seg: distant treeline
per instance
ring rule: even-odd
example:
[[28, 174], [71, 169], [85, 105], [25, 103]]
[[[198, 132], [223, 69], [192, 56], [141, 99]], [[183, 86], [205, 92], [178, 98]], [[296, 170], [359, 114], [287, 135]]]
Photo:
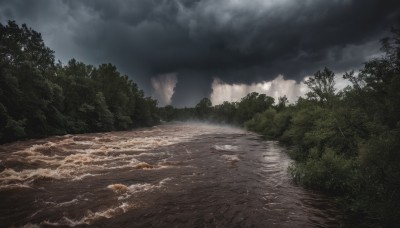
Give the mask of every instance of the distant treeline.
[[293, 104], [288, 104], [286, 97], [281, 97], [275, 104], [274, 99], [263, 94], [251, 93], [238, 102], [225, 102], [220, 105], [213, 106], [208, 98], [204, 98], [193, 108], [178, 109], [168, 106], [160, 109], [160, 115], [165, 121], [195, 119], [222, 122], [244, 126], [248, 129], [259, 133], [270, 139], [279, 140], [291, 146], [290, 156], [297, 162], [290, 167], [289, 171], [295, 181], [303, 186], [328, 192], [337, 196], [337, 198], [346, 209], [358, 213], [365, 213], [370, 217], [389, 226], [400, 224], [400, 30], [394, 30], [391, 37], [382, 40], [384, 56], [367, 62], [357, 75], [351, 72], [344, 75], [352, 84], [340, 92], [335, 90], [334, 73], [326, 68], [317, 72], [305, 82], [311, 91], [304, 98], [300, 98]]
[[55, 63], [54, 52], [45, 46], [40, 34], [24, 25], [20, 26], [10, 20], [6, 25], [0, 24], [0, 143], [19, 139], [71, 133], [79, 133], [130, 129], [139, 126], [147, 126], [159, 123], [156, 114], [156, 100], [144, 96], [143, 91], [139, 90], [136, 84], [117, 71], [116, 67], [110, 64], [102, 64], [97, 68], [72, 59], [65, 65]]

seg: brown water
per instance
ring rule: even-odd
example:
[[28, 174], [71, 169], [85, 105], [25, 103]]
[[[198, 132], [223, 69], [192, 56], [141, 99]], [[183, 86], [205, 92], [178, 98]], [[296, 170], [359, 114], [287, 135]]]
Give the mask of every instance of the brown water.
[[264, 141], [256, 134], [230, 127], [186, 123], [186, 124], [165, 125], [134, 131], [62, 136], [14, 143], [0, 146], [0, 159], [7, 169], [0, 173], [0, 227], [19, 226], [36, 227], [59, 226], [133, 227], [318, 227], [335, 227], [343, 225], [341, 217], [327, 197], [306, 190], [291, 183], [286, 170], [291, 161], [283, 149], [277, 142]]

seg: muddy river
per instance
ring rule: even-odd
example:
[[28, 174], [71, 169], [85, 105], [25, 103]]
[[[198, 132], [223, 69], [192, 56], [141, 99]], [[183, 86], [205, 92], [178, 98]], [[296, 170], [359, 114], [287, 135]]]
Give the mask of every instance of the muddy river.
[[302, 188], [293, 184], [288, 176], [287, 169], [291, 162], [283, 147], [276, 142], [263, 140], [259, 135], [233, 127], [188, 123], [164, 125], [131, 131], [61, 136], [0, 145], [0, 159], [3, 167], [0, 173], [0, 227], [21, 227], [80, 226], [109, 227], [336, 227], [344, 224], [342, 217], [328, 197]]

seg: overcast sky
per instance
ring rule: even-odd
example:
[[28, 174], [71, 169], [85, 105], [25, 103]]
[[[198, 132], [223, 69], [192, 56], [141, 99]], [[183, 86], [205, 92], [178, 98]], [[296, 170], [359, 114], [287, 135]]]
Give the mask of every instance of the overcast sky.
[[305, 77], [326, 66], [339, 74], [353, 69], [358, 70], [365, 61], [380, 54], [379, 40], [385, 36], [392, 26], [396, 26], [400, 20], [400, 0], [394, 0], [138, 0], [117, 0], [109, 1], [97, 0], [75, 1], [47, 0], [24, 1], [20, 0], [0, 0], [0, 21], [15, 20], [18, 24], [25, 23], [35, 30], [41, 32], [46, 45], [55, 51], [56, 58], [65, 63], [71, 58], [94, 65], [110, 62], [116, 65], [121, 72], [130, 76], [147, 94], [159, 99], [160, 105], [193, 106], [203, 97], [210, 97], [215, 104], [225, 100], [233, 101], [252, 91], [262, 92], [275, 97], [286, 94], [292, 100], [306, 91], [301, 81]]

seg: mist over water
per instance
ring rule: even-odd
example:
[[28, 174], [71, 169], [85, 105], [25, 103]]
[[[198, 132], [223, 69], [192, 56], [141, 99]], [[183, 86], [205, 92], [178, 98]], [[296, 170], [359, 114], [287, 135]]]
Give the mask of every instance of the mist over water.
[[258, 227], [340, 226], [343, 222], [340, 215], [326, 196], [311, 192], [292, 184], [287, 173], [287, 168], [291, 161], [277, 142], [263, 141], [258, 135], [237, 128], [196, 123], [181, 123], [164, 125], [132, 131], [60, 136], [45, 139], [17, 142], [0, 146], [0, 158], [5, 168], [0, 174], [0, 224], [5, 227], [14, 226], [73, 226], [90, 225], [98, 227], [165, 227], [173, 225], [179, 227], [211, 227], [215, 226]]

